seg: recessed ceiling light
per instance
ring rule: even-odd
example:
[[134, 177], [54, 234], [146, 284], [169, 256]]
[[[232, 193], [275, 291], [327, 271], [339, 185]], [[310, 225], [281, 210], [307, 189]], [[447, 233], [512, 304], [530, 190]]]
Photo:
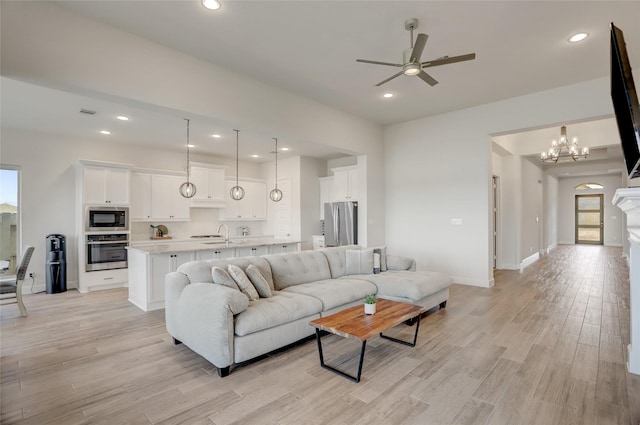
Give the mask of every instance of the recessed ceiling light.
[[259, 158], [260, 156], [256, 154], [252, 154], [251, 157], [254, 158]]
[[217, 0], [202, 0], [202, 3], [204, 7], [210, 10], [219, 10], [221, 7], [221, 2]]
[[392, 93], [386, 93], [382, 95], [384, 96], [382, 97], [387, 98], [391, 98], [395, 95]]
[[216, 138], [220, 138], [223, 137], [219, 134], [212, 134], [211, 137]]
[[191, 144], [186, 145], [190, 148], [195, 148], [195, 145]]
[[583, 33], [577, 33], [571, 36], [568, 40], [568, 41], [573, 43], [581, 41], [588, 37], [588, 33], [587, 33], [581, 32]]
[[115, 119], [117, 119], [121, 121], [128, 121], [129, 119], [129, 117], [123, 115], [119, 115], [115, 117], [117, 118]]
[[290, 148], [285, 147], [281, 148], [281, 151], [289, 151], [289, 149]]
[[100, 133], [104, 135], [110, 135], [111, 133], [110, 131], [106, 130], [100, 130]]

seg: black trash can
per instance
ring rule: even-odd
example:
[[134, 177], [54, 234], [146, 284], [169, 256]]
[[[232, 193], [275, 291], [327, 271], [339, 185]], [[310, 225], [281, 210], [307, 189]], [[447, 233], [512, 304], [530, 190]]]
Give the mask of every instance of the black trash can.
[[61, 293], [66, 291], [66, 244], [64, 235], [56, 234], [51, 234], [46, 237], [46, 292], [49, 294]]

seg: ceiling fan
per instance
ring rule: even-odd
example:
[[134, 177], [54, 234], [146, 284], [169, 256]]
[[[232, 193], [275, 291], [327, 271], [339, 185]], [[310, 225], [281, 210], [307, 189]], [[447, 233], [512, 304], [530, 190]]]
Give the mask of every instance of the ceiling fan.
[[416, 75], [431, 86], [438, 84], [438, 81], [424, 71], [424, 68], [426, 68], [475, 59], [475, 53], [468, 54], [452, 57], [446, 56], [433, 60], [422, 62], [419, 61], [428, 38], [427, 34], [419, 33], [414, 44], [413, 35], [413, 30], [418, 27], [418, 18], [410, 18], [405, 21], [405, 29], [410, 31], [411, 47], [403, 52], [403, 63], [400, 64], [360, 59], [355, 60], [358, 62], [397, 67], [402, 67], [401, 71], [375, 85], [380, 86], [401, 75], [414, 76]]

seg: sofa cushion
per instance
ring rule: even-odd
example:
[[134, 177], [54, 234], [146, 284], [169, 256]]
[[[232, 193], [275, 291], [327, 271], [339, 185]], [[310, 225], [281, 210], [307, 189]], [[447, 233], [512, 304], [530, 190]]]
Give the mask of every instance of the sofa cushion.
[[261, 298], [255, 301], [251, 301], [247, 309], [235, 316], [235, 334], [239, 336], [243, 336], [284, 324], [319, 313], [322, 309], [322, 302], [315, 298], [299, 294], [279, 291], [274, 291], [272, 297], [268, 298]]
[[268, 284], [257, 266], [253, 265], [249, 265], [245, 271], [245, 272], [261, 298], [268, 298], [272, 296], [272, 292]]
[[231, 276], [235, 281], [243, 294], [245, 294], [251, 301], [259, 299], [259, 295], [257, 291], [250, 280], [245, 273], [241, 268], [232, 264], [228, 264], [228, 271]]
[[[391, 271], [380, 274], [349, 276], [349, 279], [364, 279], [374, 284], [377, 288], [377, 296], [381, 297], [388, 296], [403, 298], [416, 302], [425, 297], [433, 294], [450, 286], [452, 282], [448, 275], [440, 272], [420, 271], [416, 272], [408, 271]], [[339, 280], [347, 280], [345, 277]]]
[[314, 297], [322, 301], [324, 311], [359, 300], [363, 300], [366, 295], [376, 293], [377, 289], [375, 285], [365, 280], [357, 279], [352, 279], [348, 277], [338, 279], [332, 279], [297, 285], [286, 288], [283, 292], [302, 294]]
[[229, 288], [234, 289], [240, 291], [240, 289], [235, 281], [228, 273], [224, 268], [216, 266], [212, 268], [212, 275], [214, 283], [229, 287]]
[[387, 263], [386, 250], [386, 246], [380, 246], [376, 247], [373, 247], [374, 251], [375, 254], [376, 252], [380, 254], [380, 272], [384, 272], [388, 270]]
[[215, 266], [227, 269], [228, 264], [232, 264], [236, 265], [244, 270], [251, 264], [256, 265], [260, 270], [262, 275], [269, 284], [270, 287], [273, 291], [273, 279], [269, 263], [263, 257], [241, 257], [237, 258], [232, 258], [205, 260], [191, 261], [183, 264], [178, 267], [177, 271], [183, 273], [188, 276], [190, 282], [206, 282], [213, 283], [212, 273], [211, 269]]
[[346, 245], [348, 246], [343, 246], [326, 248], [319, 250], [327, 259], [331, 273], [331, 277], [335, 279], [345, 275], [346, 271], [346, 255], [345, 253], [347, 249], [354, 250], [361, 248], [357, 245]]
[[270, 265], [273, 277], [274, 285], [277, 290], [281, 290], [290, 286], [319, 280], [330, 279], [331, 274], [326, 257], [318, 251], [302, 251], [298, 252], [267, 255], [263, 257]]
[[373, 248], [366, 249], [354, 250], [347, 249], [345, 252], [345, 274], [350, 275], [369, 274], [373, 273], [374, 257]]

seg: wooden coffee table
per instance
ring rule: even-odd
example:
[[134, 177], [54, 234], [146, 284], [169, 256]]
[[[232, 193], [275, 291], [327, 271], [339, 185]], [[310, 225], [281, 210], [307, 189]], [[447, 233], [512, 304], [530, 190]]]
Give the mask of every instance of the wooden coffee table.
[[[316, 327], [316, 336], [321, 367], [332, 371], [355, 382], [360, 382], [363, 362], [367, 340], [376, 335], [389, 340], [413, 347], [415, 346], [419, 330], [420, 316], [426, 309], [422, 306], [388, 300], [379, 298], [377, 302], [376, 313], [372, 315], [365, 315], [363, 305], [358, 305], [328, 316], [311, 321], [310, 325]], [[324, 331], [347, 338], [357, 339], [362, 342], [357, 375], [353, 376], [326, 364], [324, 360], [321, 339], [322, 331]], [[416, 318], [415, 333], [412, 343], [384, 335], [381, 333], [405, 321]]]

